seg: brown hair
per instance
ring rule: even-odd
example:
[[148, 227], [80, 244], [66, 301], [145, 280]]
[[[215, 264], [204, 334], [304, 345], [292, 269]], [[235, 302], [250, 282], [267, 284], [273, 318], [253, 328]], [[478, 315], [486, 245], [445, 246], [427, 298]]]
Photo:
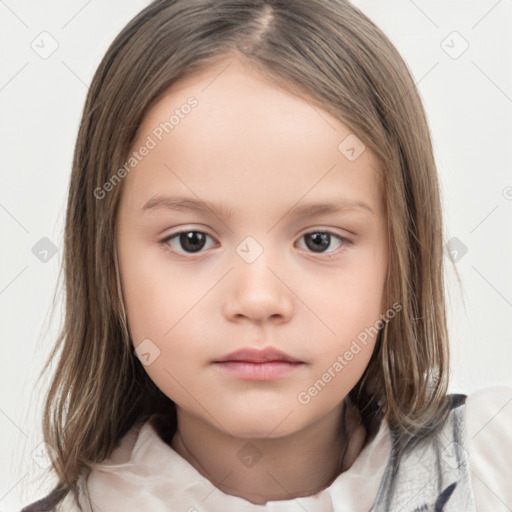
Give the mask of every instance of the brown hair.
[[75, 149], [66, 218], [64, 259], [66, 310], [63, 328], [43, 373], [58, 354], [58, 364], [46, 399], [43, 426], [44, 438], [59, 454], [52, 466], [59, 479], [55, 502], [61, 499], [64, 490], [76, 491], [77, 478], [91, 462], [102, 462], [132, 425], [158, 411], [173, 417], [175, 405], [152, 382], [133, 353], [126, 322], [116, 263], [115, 232], [116, 214], [122, 186], [115, 187], [99, 201], [94, 193], [123, 165], [145, 113], [174, 82], [191, 72], [230, 57], [245, 59], [277, 84], [294, 91], [345, 123], [378, 159], [388, 222], [390, 256], [385, 293], [388, 306], [397, 300], [402, 306], [401, 312], [381, 330], [371, 361], [350, 396], [368, 426], [382, 411], [392, 430], [402, 439], [419, 439], [444, 422], [448, 372], [448, 350], [443, 281], [442, 224], [438, 181], [429, 131], [420, 97], [407, 66], [386, 36], [362, 12], [344, 0], [156, 0], [138, 14], [113, 41], [95, 74], [86, 101]]

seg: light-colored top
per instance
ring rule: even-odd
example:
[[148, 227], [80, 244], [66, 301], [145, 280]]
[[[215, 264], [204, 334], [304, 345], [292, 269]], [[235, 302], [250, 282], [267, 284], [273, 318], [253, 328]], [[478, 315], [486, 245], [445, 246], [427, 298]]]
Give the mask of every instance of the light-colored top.
[[[130, 429], [109, 459], [95, 465], [88, 477], [83, 479], [80, 504], [84, 512], [132, 512], [146, 510], [153, 512], [275, 512], [333, 511], [338, 512], [367, 512], [371, 510], [378, 494], [390, 457], [392, 445], [389, 430], [384, 422], [374, 439], [364, 448], [350, 468], [342, 473], [326, 488], [311, 496], [287, 500], [270, 501], [263, 505], [254, 504], [242, 498], [226, 494], [217, 488], [188, 462], [163, 441], [149, 422]], [[465, 449], [468, 456], [470, 480], [477, 512], [512, 511], [512, 389], [499, 387], [479, 391], [467, 396], [465, 411]], [[75, 510], [67, 497], [63, 510]], [[402, 512], [414, 512], [412, 507], [403, 509]], [[430, 506], [421, 510], [435, 510]]]

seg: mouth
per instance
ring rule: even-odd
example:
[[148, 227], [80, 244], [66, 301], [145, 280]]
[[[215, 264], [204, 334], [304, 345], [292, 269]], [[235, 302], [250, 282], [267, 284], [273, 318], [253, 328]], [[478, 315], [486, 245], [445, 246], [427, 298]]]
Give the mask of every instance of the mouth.
[[294, 358], [276, 349], [271, 348], [260, 350], [245, 348], [229, 354], [220, 359], [212, 362], [214, 365], [227, 375], [244, 380], [257, 380], [261, 381], [274, 380], [286, 376], [305, 364], [304, 362]]

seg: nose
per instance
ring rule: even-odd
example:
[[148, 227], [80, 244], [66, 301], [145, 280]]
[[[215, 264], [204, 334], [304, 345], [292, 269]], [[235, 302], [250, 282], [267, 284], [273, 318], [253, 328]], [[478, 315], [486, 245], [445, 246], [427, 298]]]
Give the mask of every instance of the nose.
[[264, 251], [253, 263], [248, 263], [240, 259], [236, 262], [233, 270], [230, 274], [224, 296], [223, 310], [225, 317], [232, 321], [239, 321], [245, 318], [248, 321], [259, 323], [270, 321], [277, 323], [286, 323], [290, 318], [293, 311], [293, 288], [286, 281], [278, 270], [279, 266], [274, 264], [277, 259], [268, 257]]

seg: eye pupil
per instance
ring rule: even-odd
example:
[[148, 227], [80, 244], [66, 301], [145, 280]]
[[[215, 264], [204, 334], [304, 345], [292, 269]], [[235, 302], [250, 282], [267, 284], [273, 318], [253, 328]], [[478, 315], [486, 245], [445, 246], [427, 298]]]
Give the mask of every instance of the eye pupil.
[[[313, 233], [305, 235], [306, 244], [310, 250], [317, 252], [321, 252], [330, 246], [330, 233]], [[308, 243], [313, 240], [313, 244]]]
[[[173, 246], [172, 239], [177, 239], [176, 243], [181, 247], [173, 252], [178, 252], [182, 251], [191, 254], [201, 252], [205, 246], [209, 235], [200, 231], [183, 231], [169, 237], [162, 242], [166, 245]], [[333, 235], [329, 232], [316, 231], [305, 234], [302, 236], [308, 249], [313, 252], [318, 253], [323, 253], [329, 248], [332, 242], [332, 237], [339, 239], [342, 246], [351, 243], [340, 237]]]
[[[180, 233], [180, 243], [184, 250], [188, 252], [197, 252], [201, 250], [205, 245], [206, 237], [204, 233], [199, 232], [195, 231]], [[199, 246], [198, 248], [197, 243]]]

